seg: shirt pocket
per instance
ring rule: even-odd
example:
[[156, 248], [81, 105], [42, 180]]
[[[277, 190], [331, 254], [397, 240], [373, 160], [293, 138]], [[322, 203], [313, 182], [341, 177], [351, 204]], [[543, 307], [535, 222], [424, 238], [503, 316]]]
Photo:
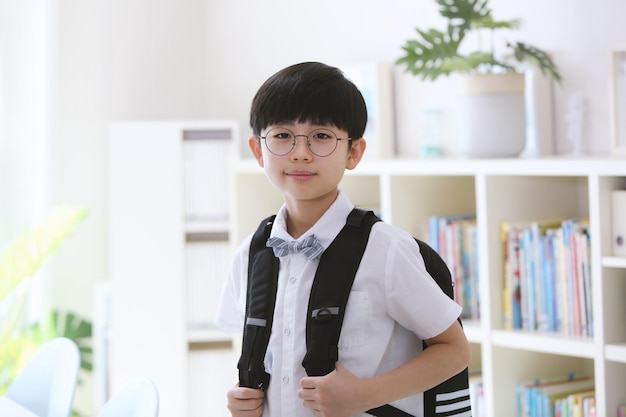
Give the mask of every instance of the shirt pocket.
[[370, 307], [369, 295], [367, 291], [351, 291], [349, 296], [341, 332], [338, 344], [339, 349], [351, 348], [364, 345], [366, 341], [366, 325], [369, 317]]

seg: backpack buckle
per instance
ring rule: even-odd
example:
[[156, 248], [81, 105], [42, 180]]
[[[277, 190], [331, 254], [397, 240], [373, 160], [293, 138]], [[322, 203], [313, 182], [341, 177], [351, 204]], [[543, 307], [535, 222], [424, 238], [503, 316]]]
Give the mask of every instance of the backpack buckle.
[[339, 307], [323, 307], [325, 308], [314, 309], [312, 312], [312, 318], [319, 322], [325, 322], [330, 320], [334, 316], [339, 315]]

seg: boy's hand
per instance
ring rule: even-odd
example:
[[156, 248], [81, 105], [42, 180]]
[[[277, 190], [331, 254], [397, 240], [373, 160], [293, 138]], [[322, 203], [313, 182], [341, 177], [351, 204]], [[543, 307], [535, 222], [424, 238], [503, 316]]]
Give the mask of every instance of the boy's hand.
[[303, 401], [303, 405], [312, 410], [315, 416], [332, 417], [347, 417], [367, 410], [364, 400], [365, 392], [361, 392], [360, 384], [361, 380], [353, 375], [348, 369], [337, 363], [335, 370], [327, 375], [322, 377], [303, 377], [300, 383], [301, 387], [298, 394]]
[[228, 391], [227, 396], [227, 407], [233, 417], [260, 417], [263, 412], [264, 391], [256, 389], [241, 387], [237, 384]]

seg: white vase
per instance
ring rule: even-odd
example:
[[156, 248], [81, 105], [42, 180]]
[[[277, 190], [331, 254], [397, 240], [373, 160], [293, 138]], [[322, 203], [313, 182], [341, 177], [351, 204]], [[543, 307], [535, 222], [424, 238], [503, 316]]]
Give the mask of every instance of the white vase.
[[488, 74], [466, 75], [459, 76], [457, 88], [457, 150], [462, 155], [473, 158], [516, 157], [525, 149], [526, 134], [524, 88], [524, 74], [512, 73], [505, 74]]

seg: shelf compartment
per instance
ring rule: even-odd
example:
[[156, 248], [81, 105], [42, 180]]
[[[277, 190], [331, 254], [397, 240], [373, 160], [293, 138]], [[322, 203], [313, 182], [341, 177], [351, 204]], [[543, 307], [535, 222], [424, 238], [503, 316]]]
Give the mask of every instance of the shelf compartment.
[[355, 175], [349, 170], [339, 185], [339, 189], [346, 193], [346, 195], [350, 198], [351, 202], [357, 206], [367, 209], [372, 210], [377, 214], [379, 214], [381, 210], [380, 191], [380, 178], [376, 175]]
[[463, 327], [465, 334], [467, 338], [470, 343], [482, 343], [484, 336], [481, 326], [479, 321], [475, 320], [463, 320]]
[[626, 343], [621, 343], [617, 344], [609, 344], [605, 346], [605, 358], [610, 361], [622, 363], [626, 364]]
[[623, 263], [619, 262], [619, 258], [615, 258], [611, 257], [612, 253], [612, 231], [611, 218], [612, 214], [611, 201], [611, 195], [613, 190], [626, 189], [626, 176], [599, 176], [599, 189], [597, 198], [599, 202], [600, 236], [601, 252], [602, 256], [609, 258], [603, 258], [603, 266], [605, 261], [610, 263], [617, 262], [617, 267], [626, 267], [626, 259]]
[[[478, 212], [478, 222], [483, 224], [486, 235], [487, 262], [480, 275], [487, 278], [490, 287], [487, 291], [491, 294], [502, 294], [503, 286], [504, 256], [502, 240], [502, 224], [507, 223], [514, 223], [553, 219], [573, 219], [589, 217], [589, 182], [586, 176], [565, 177], [561, 176], [522, 176], [490, 175], [485, 178], [484, 196], [478, 196], [486, 202], [484, 211]], [[491, 297], [490, 316], [494, 329], [504, 329], [502, 297]]]
[[[515, 416], [516, 404], [516, 392], [519, 383], [540, 378], [547, 378], [565, 376], [572, 374], [594, 377], [594, 360], [557, 354], [526, 350], [528, 344], [524, 343], [522, 347], [510, 347], [494, 346], [491, 361], [491, 374], [489, 379], [493, 385], [492, 390], [485, 391], [492, 393], [493, 411], [493, 416]], [[547, 340], [536, 338], [536, 342], [545, 344]], [[485, 368], [483, 364], [483, 378], [485, 379]]]
[[[604, 415], [609, 417], [618, 415], [617, 410], [619, 406], [626, 405], [626, 392], [624, 388], [626, 385], [626, 363], [620, 362], [612, 362], [607, 364], [605, 371], [606, 375], [605, 393], [601, 401], [606, 404], [604, 408], [598, 408], [598, 416]], [[604, 409], [606, 411], [602, 413]]]
[[231, 230], [231, 240], [234, 246], [238, 246], [243, 239], [257, 229], [261, 221], [268, 216], [275, 214], [281, 206], [283, 201], [282, 197], [278, 190], [270, 184], [261, 167], [248, 165], [246, 170], [234, 172], [231, 179], [234, 184], [234, 188], [231, 193], [232, 196], [230, 213], [237, 221], [233, 223]]
[[602, 267], [602, 303], [600, 307], [603, 318], [603, 340], [605, 344], [616, 344], [626, 342], [626, 326], [624, 326], [624, 319], [626, 316], [626, 304], [624, 301], [626, 298], [626, 269], [621, 269]]
[[[238, 379], [238, 372], [236, 367], [238, 354], [232, 347], [231, 343], [216, 343], [190, 344], [187, 365], [188, 372], [186, 381], [189, 387], [187, 392], [190, 412], [186, 416], [217, 416], [228, 415], [227, 406], [226, 390], [234, 385]], [[184, 414], [174, 414], [182, 417]]]
[[419, 176], [391, 175], [389, 179], [389, 199], [392, 203], [390, 213], [383, 213], [388, 216], [387, 221], [407, 231], [422, 240], [426, 240], [428, 233], [428, 219], [432, 216], [439, 216], [476, 214], [476, 204], [475, 181], [473, 176], [452, 176], [448, 175], [434, 176]]

